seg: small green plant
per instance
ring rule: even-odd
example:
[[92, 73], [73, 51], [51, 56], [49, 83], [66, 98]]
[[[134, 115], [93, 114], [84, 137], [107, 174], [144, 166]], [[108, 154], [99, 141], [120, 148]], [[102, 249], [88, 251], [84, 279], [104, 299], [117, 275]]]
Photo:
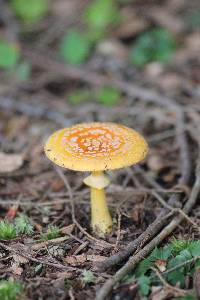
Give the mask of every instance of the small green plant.
[[105, 106], [113, 106], [117, 104], [120, 100], [121, 93], [120, 93], [118, 89], [107, 86], [103, 86], [95, 91], [92, 91], [86, 88], [77, 90], [70, 93], [68, 97], [68, 101], [72, 104], [79, 104], [84, 102], [91, 101], [91, 100], [96, 101]]
[[139, 289], [141, 296], [147, 296], [149, 294], [150, 290], [150, 281], [151, 283], [150, 277], [143, 275], [139, 277], [137, 281], [138, 281], [139, 287]]
[[0, 299], [3, 300], [20, 300], [24, 299], [22, 297], [23, 288], [22, 285], [18, 282], [14, 282], [3, 280], [1, 281], [0, 282]]
[[119, 11], [116, 4], [115, 0], [94, 0], [87, 8], [84, 15], [84, 19], [86, 26], [85, 31], [81, 32], [79, 29], [75, 28], [70, 29], [64, 36], [61, 41], [60, 46], [60, 55], [63, 59], [66, 62], [74, 65], [78, 65], [84, 62], [89, 56], [92, 48], [98, 40], [105, 36], [107, 30], [109, 25], [114, 25], [118, 23], [120, 19]]
[[91, 40], [95, 41], [101, 38], [105, 33], [109, 25], [114, 25], [118, 23], [120, 19], [119, 11], [114, 0], [94, 0], [88, 7], [85, 14], [85, 20], [88, 27], [88, 30]]
[[26, 23], [31, 23], [39, 21], [46, 13], [48, 9], [48, 0], [11, 0], [11, 6], [15, 13], [20, 19]]
[[18, 234], [32, 234], [33, 232], [33, 226], [31, 225], [29, 220], [27, 216], [23, 214], [21, 214], [16, 218], [15, 219], [15, 227]]
[[89, 283], [93, 283], [95, 282], [95, 278], [93, 274], [90, 270], [85, 270], [82, 272], [82, 276], [81, 278], [82, 282], [86, 284]]
[[120, 94], [119, 90], [111, 87], [102, 87], [97, 91], [96, 96], [97, 101], [98, 101], [102, 104], [106, 106], [111, 106], [115, 105], [119, 102], [120, 98]]
[[172, 246], [172, 251], [174, 256], [178, 254], [183, 250], [187, 248], [191, 243], [191, 241], [187, 240], [178, 240], [174, 239], [174, 242], [173, 240], [171, 244]]
[[73, 91], [73, 92], [69, 94], [68, 99], [70, 103], [76, 105], [74, 104], [78, 104], [89, 101], [91, 99], [92, 95], [91, 96], [91, 91], [87, 89], [81, 89], [79, 90]]
[[[155, 248], [149, 256], [138, 264], [134, 274], [130, 274], [124, 278], [123, 282], [129, 283], [137, 281], [139, 286], [139, 294], [144, 297], [148, 296], [151, 290], [151, 285], [158, 285], [158, 286], [162, 285], [154, 270], [156, 267], [162, 274], [163, 278], [173, 286], [179, 286], [182, 288], [186, 288], [186, 277], [192, 279], [195, 269], [200, 266], [200, 240], [195, 241], [175, 240], [173, 242], [163, 247], [159, 248]], [[189, 298], [180, 298], [183, 299], [195, 299], [191, 294]]]
[[6, 69], [10, 69], [14, 67], [17, 63], [19, 59], [20, 55], [20, 54], [19, 50], [17, 46], [6, 41], [7, 40], [0, 39], [0, 68]]
[[187, 295], [173, 299], [176, 300], [174, 299], [179, 300], [198, 300], [198, 298], [196, 296], [189, 294]]
[[14, 238], [15, 238], [17, 234], [16, 235], [16, 230], [14, 226], [14, 225], [11, 224], [6, 221], [0, 221], [0, 239], [7, 240]]
[[172, 55], [176, 48], [174, 39], [173, 38], [169, 31], [163, 28], [155, 28], [147, 32], [141, 34], [136, 41], [134, 45], [131, 49], [130, 56], [130, 62], [139, 67], [143, 67], [146, 64], [150, 62], [157, 61], [163, 63], [167, 63], [170, 59]]
[[89, 56], [91, 45], [91, 43], [88, 38], [84, 33], [82, 33], [75, 29], [70, 29], [67, 33], [63, 38], [61, 42], [60, 49], [60, 54], [64, 61], [71, 64], [76, 65], [78, 65], [85, 61], [88, 56]]
[[13, 74], [16, 78], [17, 79], [20, 81], [25, 81], [29, 79], [31, 74], [31, 64], [29, 62], [25, 61], [17, 65], [15, 69], [13, 70]]
[[58, 227], [56, 226], [49, 225], [46, 233], [42, 233], [40, 237], [41, 242], [42, 241], [45, 241], [57, 238], [58, 236], [59, 238], [60, 232], [60, 231]]

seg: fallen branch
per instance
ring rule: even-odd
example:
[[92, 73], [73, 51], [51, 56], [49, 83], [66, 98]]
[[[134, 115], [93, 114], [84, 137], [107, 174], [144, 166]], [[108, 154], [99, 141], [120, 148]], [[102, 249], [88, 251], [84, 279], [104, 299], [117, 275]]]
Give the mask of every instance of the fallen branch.
[[127, 245], [126, 249], [122, 250], [115, 254], [110, 257], [109, 257], [102, 262], [101, 263], [97, 263], [94, 269], [102, 272], [113, 266], [118, 264], [122, 261], [129, 257], [132, 253], [141, 249], [155, 234], [157, 232], [167, 223], [169, 219], [169, 218], [175, 213], [171, 212], [166, 215], [161, 217], [157, 217], [155, 221], [150, 225], [148, 227], [139, 237], [132, 242]]

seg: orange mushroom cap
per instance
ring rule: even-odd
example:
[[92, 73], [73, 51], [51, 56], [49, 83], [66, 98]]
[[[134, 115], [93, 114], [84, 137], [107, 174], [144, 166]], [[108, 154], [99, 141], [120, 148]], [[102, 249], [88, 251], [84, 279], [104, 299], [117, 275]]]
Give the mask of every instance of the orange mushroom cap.
[[91, 122], [89, 123], [78, 124], [71, 127], [59, 130], [50, 136], [45, 145], [45, 152], [48, 158], [61, 167], [67, 168], [78, 171], [99, 171], [115, 169], [129, 166], [143, 160], [148, 151], [148, 146], [144, 138], [138, 133], [132, 129], [120, 124], [110, 123]]

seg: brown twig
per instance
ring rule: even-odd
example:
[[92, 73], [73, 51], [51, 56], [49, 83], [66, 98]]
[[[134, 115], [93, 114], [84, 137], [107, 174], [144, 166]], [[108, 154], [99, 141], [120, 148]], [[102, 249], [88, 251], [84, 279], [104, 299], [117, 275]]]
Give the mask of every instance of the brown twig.
[[177, 287], [175, 287], [169, 284], [162, 275], [159, 271], [158, 269], [152, 267], [151, 269], [153, 270], [162, 283], [165, 288], [166, 288], [172, 292], [174, 296], [178, 297], [179, 296], [184, 296], [191, 292], [192, 291], [187, 291], [183, 289], [181, 289]]
[[171, 212], [161, 218], [157, 218], [153, 223], [149, 225], [147, 229], [136, 239], [132, 242], [129, 243], [126, 247], [126, 248], [120, 251], [116, 254], [111, 256], [95, 266], [95, 270], [103, 271], [111, 267], [112, 266], [116, 265], [128, 257], [134, 252], [137, 250], [139, 250], [148, 242], [150, 238], [155, 235], [155, 232], [158, 232], [162, 226], [163, 227], [166, 224], [168, 220], [168, 219], [175, 213]]
[[114, 251], [116, 251], [118, 247], [120, 241], [121, 229], [121, 214], [120, 209], [118, 209], [118, 213], [117, 224], [117, 237], [116, 239]]
[[61, 237], [46, 241], [32, 245], [31, 246], [31, 250], [39, 250], [46, 247], [50, 245], [56, 244], [60, 244], [60, 243], [65, 241], [70, 238], [67, 236], [63, 236], [65, 237]]
[[197, 256], [193, 258], [182, 263], [176, 265], [176, 266], [169, 269], [162, 273], [164, 275], [165, 275], [174, 271], [180, 268], [187, 266], [189, 264], [195, 263], [199, 258], [200, 260], [200, 256]]
[[200, 227], [181, 209], [179, 208], [174, 208], [165, 202], [165, 201], [158, 193], [154, 192], [151, 193], [155, 196], [155, 197], [163, 206], [172, 211], [175, 213], [179, 213], [190, 223], [200, 232]]
[[5, 243], [0, 242], [0, 247], [15, 254], [23, 257], [31, 261], [35, 262], [52, 267], [54, 267], [58, 269], [65, 270], [74, 270], [76, 269], [68, 266], [60, 265], [62, 264], [53, 263], [43, 259], [38, 259], [34, 258], [32, 254], [30, 254], [25, 251], [19, 251], [11, 247], [4, 244]]

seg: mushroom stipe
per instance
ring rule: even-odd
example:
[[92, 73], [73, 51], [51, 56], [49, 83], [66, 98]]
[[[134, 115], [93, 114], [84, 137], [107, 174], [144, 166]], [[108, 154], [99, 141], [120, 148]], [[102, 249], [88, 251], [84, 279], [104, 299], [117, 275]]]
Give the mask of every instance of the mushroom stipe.
[[112, 220], [107, 206], [104, 188], [109, 184], [109, 179], [103, 172], [106, 170], [116, 169], [126, 167], [137, 163], [144, 159], [148, 151], [148, 145], [144, 138], [138, 133], [132, 129], [120, 124], [93, 122], [89, 123], [78, 124], [69, 128], [65, 128], [57, 131], [50, 136], [46, 143], [45, 148], [46, 156], [56, 164], [65, 168], [77, 171], [87, 171], [91, 172], [91, 175], [84, 179], [84, 183], [91, 188], [91, 225], [94, 232], [100, 236], [104, 236], [112, 230]]

